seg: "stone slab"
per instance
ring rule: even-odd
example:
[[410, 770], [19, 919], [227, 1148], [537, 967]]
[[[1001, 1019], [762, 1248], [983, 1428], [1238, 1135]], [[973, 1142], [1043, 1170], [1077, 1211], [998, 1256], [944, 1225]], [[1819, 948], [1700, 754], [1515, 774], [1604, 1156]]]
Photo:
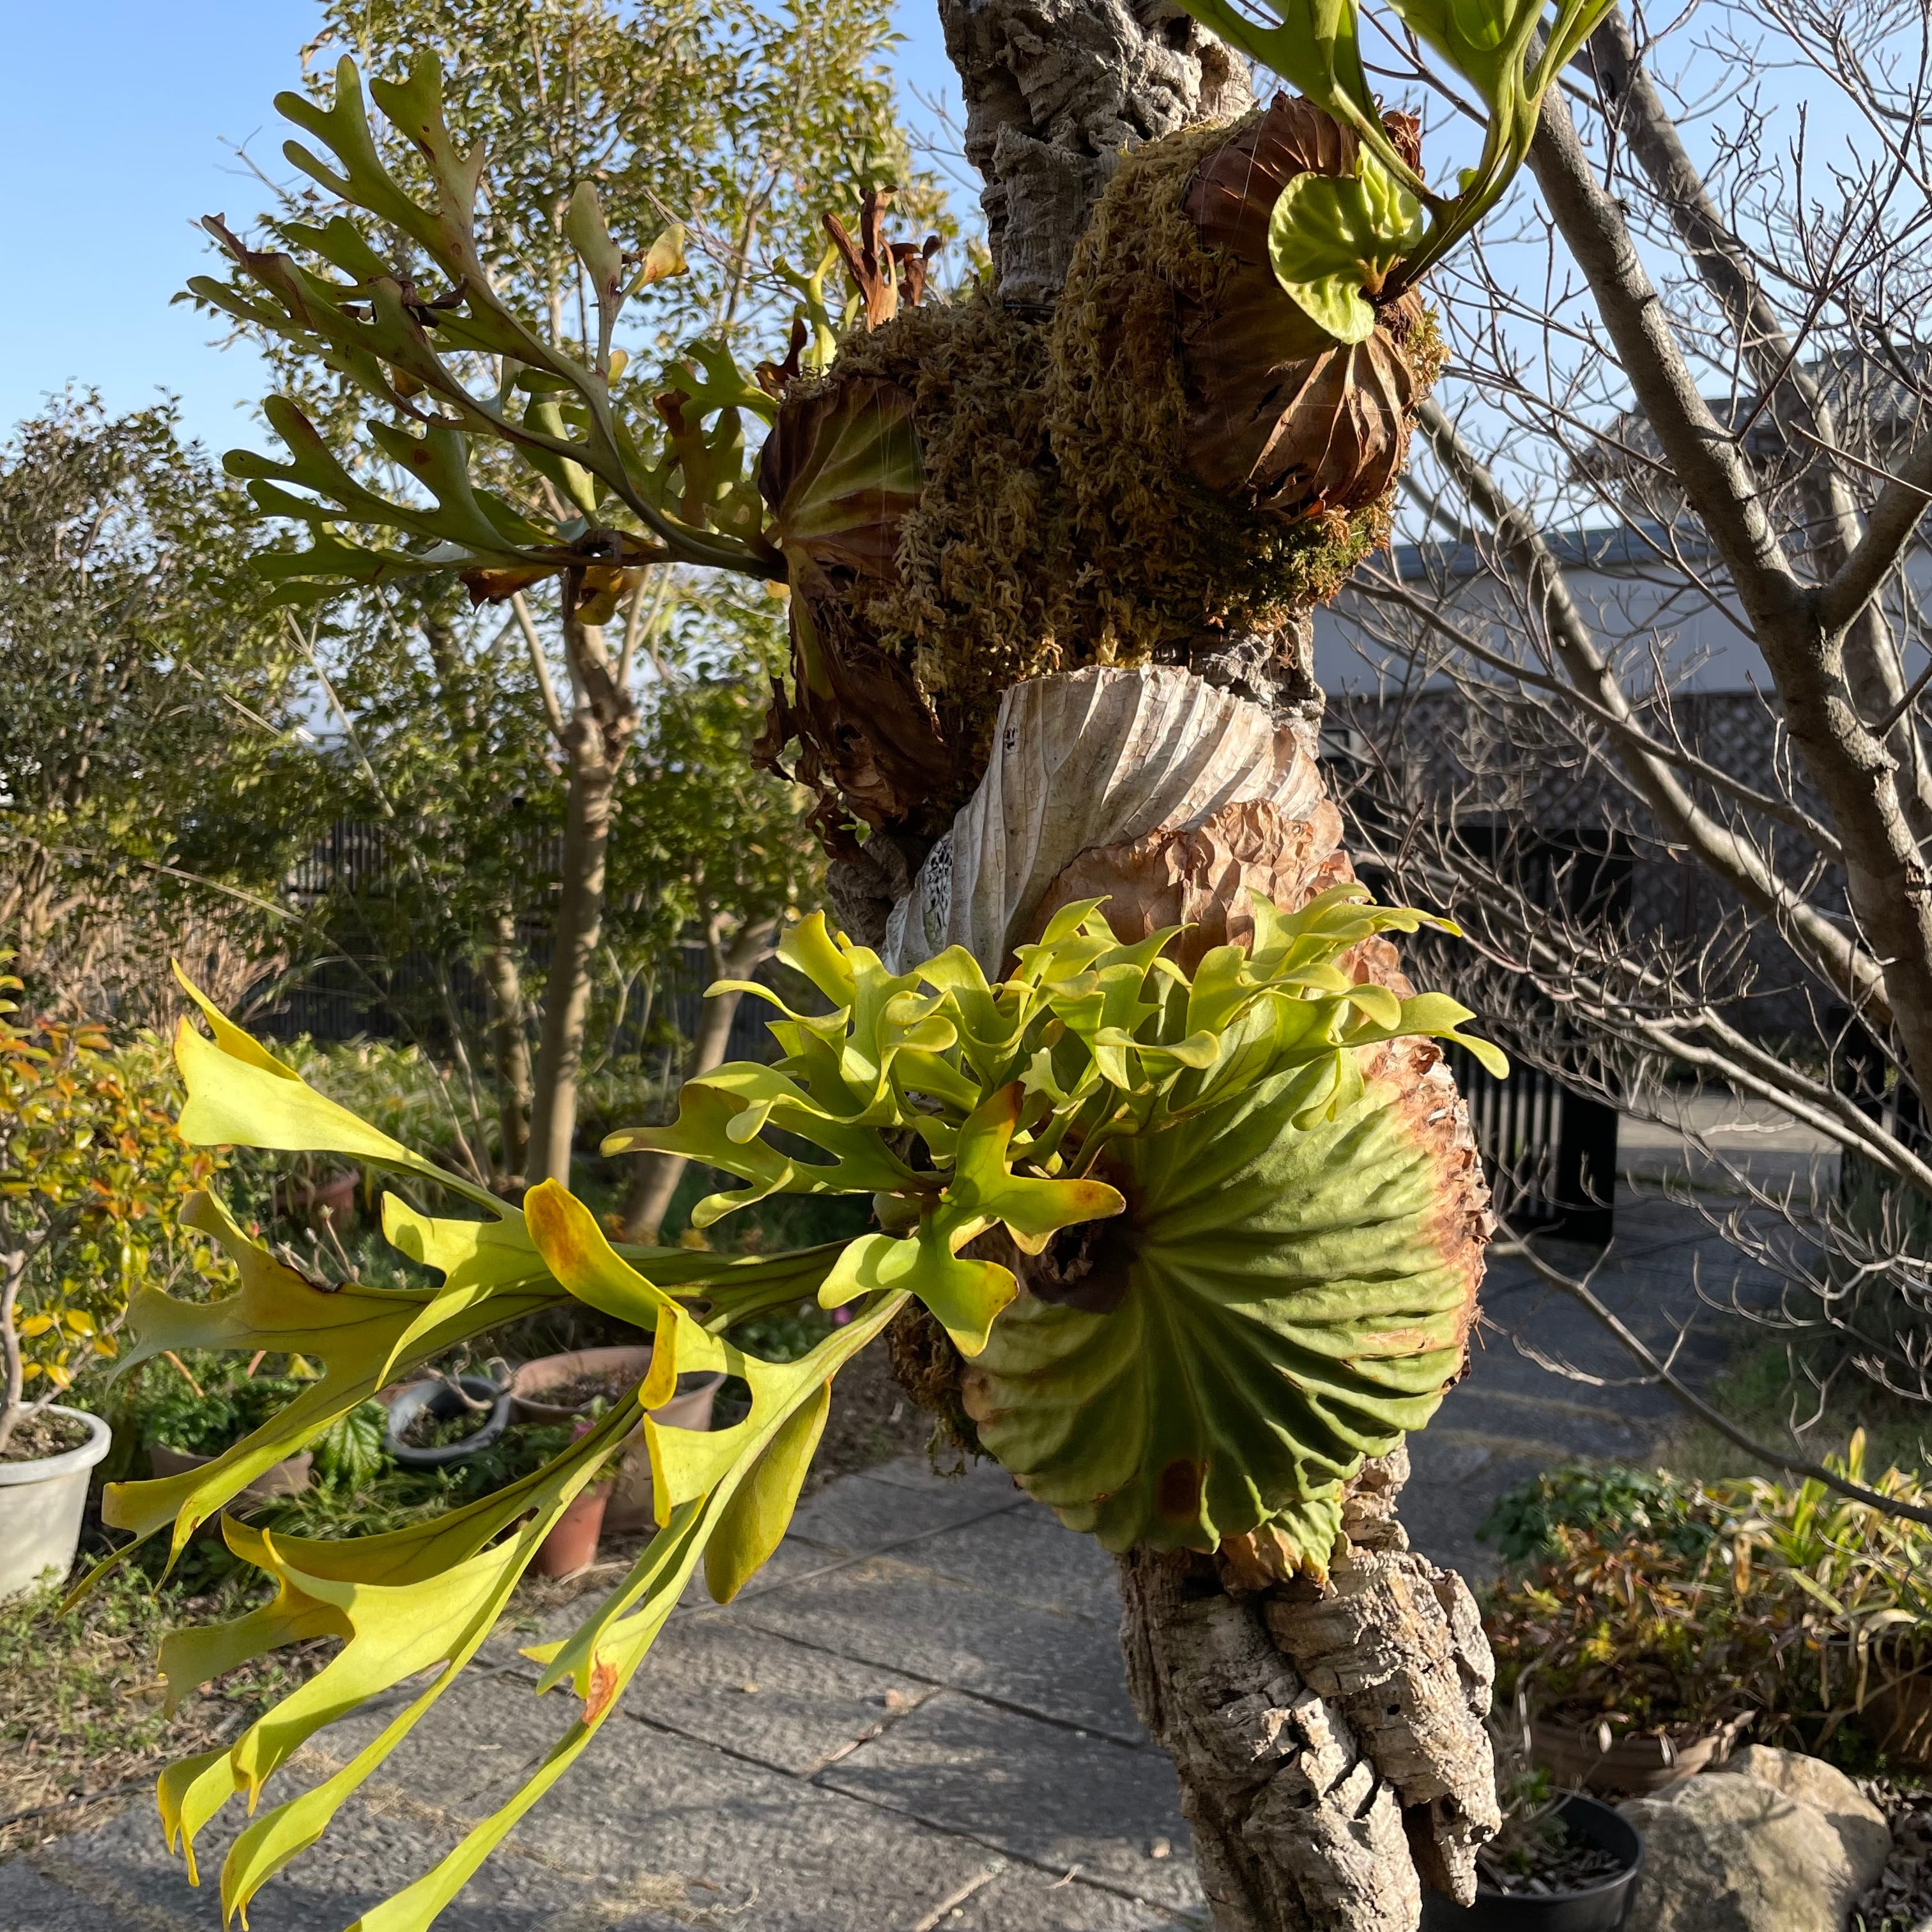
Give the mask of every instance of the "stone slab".
[[947, 1913], [932, 1932], [1206, 1932], [1206, 1912], [1179, 1914], [1158, 1904], [1135, 1900], [1076, 1878], [1072, 1881], [1013, 1865]]
[[955, 1694], [940, 1694], [824, 1774], [818, 1783], [906, 1813], [944, 1831], [968, 1835], [1060, 1876], [1068, 1872], [1170, 1908], [1191, 1908], [1202, 1903], [1173, 1770], [1162, 1755], [1053, 1726]]
[[[92, 1908], [94, 1917], [74, 1916], [75, 1932], [220, 1932], [219, 1873], [222, 1858], [242, 1822], [240, 1810], [210, 1826], [199, 1840], [202, 1885], [190, 1888], [181, 1862], [167, 1852], [151, 1805], [140, 1804], [96, 1829], [62, 1840], [29, 1856], [32, 1869]], [[334, 1932], [430, 1868], [458, 1843], [460, 1831], [384, 1805], [350, 1800], [320, 1840], [259, 1892], [250, 1908], [250, 1932]], [[594, 1889], [582, 1875], [554, 1870], [506, 1847], [474, 1876], [446, 1916], [466, 1932], [548, 1932], [562, 1915], [590, 1905]]]
[[1093, 1538], [1070, 1532], [1042, 1506], [1030, 1504], [950, 1529], [900, 1554], [897, 1560], [1024, 1605], [1100, 1622], [1111, 1631], [1118, 1628], [1120, 1612], [1114, 1561]]
[[1017, 1484], [1000, 1466], [988, 1459], [967, 1459], [959, 1469], [935, 1469], [929, 1456], [914, 1454], [893, 1460], [866, 1472], [868, 1479], [919, 1490], [976, 1493], [991, 1499], [1017, 1500], [1020, 1494]]
[[1137, 1744], [1145, 1736], [1128, 1699], [1117, 1640], [1112, 1631], [1093, 1619], [1030, 1608], [890, 1558], [875, 1558], [777, 1589], [745, 1604], [741, 1614], [748, 1624], [826, 1650], [984, 1696], [1044, 1718]]
[[[526, 1772], [568, 1727], [579, 1702], [565, 1686], [539, 1700], [533, 1693], [532, 1678], [472, 1667], [439, 1699], [370, 1778], [370, 1786], [406, 1793], [415, 1802], [461, 1820], [476, 1816], [478, 1795], [515, 1773]], [[416, 1693], [407, 1688], [390, 1694], [315, 1735], [286, 1769], [298, 1780], [311, 1783], [348, 1763]]]
[[[983, 1848], [938, 1833], [896, 1812], [778, 1774], [620, 1714], [598, 1732], [573, 1771], [567, 1802], [539, 1804], [519, 1828], [517, 1840], [526, 1852], [568, 1872], [592, 1871], [612, 1890], [676, 1880], [686, 1888], [687, 1905], [672, 1916], [706, 1917], [736, 1932], [898, 1932], [930, 1912], [985, 1864]], [[494, 1802], [509, 1796], [508, 1786], [487, 1795]]]
[[625, 1700], [631, 1714], [787, 1773], [809, 1776], [935, 1694], [932, 1686], [894, 1672], [808, 1648], [715, 1613], [680, 1612], [672, 1618]]
[[1010, 1489], [1004, 1494], [962, 1484], [944, 1484], [918, 1490], [860, 1474], [830, 1485], [799, 1508], [790, 1525], [790, 1538], [844, 1554], [868, 1554], [916, 1540], [922, 1540], [949, 1526], [1025, 1505], [1024, 1498]]
[[0, 1867], [0, 1932], [187, 1932], [190, 1922], [170, 1912], [132, 1900], [97, 1899], [47, 1879], [32, 1867], [31, 1853], [21, 1853]]

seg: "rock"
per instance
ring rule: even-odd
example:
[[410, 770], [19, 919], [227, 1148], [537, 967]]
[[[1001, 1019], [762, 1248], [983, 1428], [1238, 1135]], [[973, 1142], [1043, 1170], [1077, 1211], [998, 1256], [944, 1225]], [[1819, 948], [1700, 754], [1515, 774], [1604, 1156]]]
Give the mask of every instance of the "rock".
[[1723, 1772], [1748, 1777], [1808, 1804], [1823, 1814], [1836, 1829], [1856, 1875], [1858, 1890], [1875, 1882], [1884, 1869], [1892, 1850], [1892, 1834], [1884, 1814], [1841, 1772], [1819, 1758], [1761, 1745], [1752, 1745], [1734, 1753], [1724, 1766]]
[[[1646, 1855], [1628, 1923], [1646, 1932], [1844, 1932], [1849, 1909], [1884, 1862], [1870, 1864], [1870, 1808], [1849, 1786], [1839, 1794], [1828, 1780], [1838, 1774], [1820, 1764], [1827, 1777], [1809, 1785], [1835, 1806], [1847, 1795], [1856, 1804], [1854, 1851], [1832, 1815], [1796, 1791], [1810, 1772], [1776, 1766], [1788, 1789], [1740, 1773], [1732, 1766], [1691, 1780], [1666, 1797], [1633, 1800], [1618, 1808], [1644, 1834]], [[1773, 1752], [1744, 1755], [1790, 1761], [1795, 1754]]]

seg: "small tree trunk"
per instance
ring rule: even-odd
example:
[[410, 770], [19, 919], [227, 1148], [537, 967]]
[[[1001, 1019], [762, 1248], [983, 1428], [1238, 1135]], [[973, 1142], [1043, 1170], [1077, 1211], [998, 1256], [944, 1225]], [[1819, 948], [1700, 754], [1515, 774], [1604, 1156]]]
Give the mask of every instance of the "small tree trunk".
[[[623, 1235], [628, 1242], [653, 1243], [688, 1162], [684, 1156], [649, 1152], [636, 1156], [622, 1211]], [[686, 1081], [712, 1070], [723, 1062], [742, 993], [732, 990], [708, 996], [685, 1062], [682, 1076]], [[707, 946], [714, 977], [745, 978], [771, 952], [777, 922], [768, 919], [752, 922], [740, 930], [728, 950], [721, 954], [715, 940]]]
[[[553, 1178], [568, 1186], [595, 957], [601, 934], [607, 856], [616, 782], [638, 722], [634, 701], [621, 685], [605, 652], [601, 629], [566, 615], [563, 629], [578, 702], [562, 738], [569, 776], [561, 884], [547, 979], [525, 1178], [532, 1184]], [[566, 613], [575, 603], [579, 586], [572, 580], [563, 593]]]
[[606, 752], [604, 733], [587, 706], [579, 708], [568, 730], [569, 785], [560, 890], [545, 986], [543, 1023], [535, 1082], [526, 1177], [532, 1184], [553, 1178], [568, 1185], [593, 962], [600, 936], [605, 871], [616, 767]]
[[523, 1176], [527, 1156], [532, 1082], [526, 1006], [516, 952], [514, 913], [504, 908], [492, 917], [490, 942], [484, 954], [484, 979], [490, 1005], [492, 1055], [497, 1092], [502, 1143], [500, 1171], [506, 1180], [513, 1182]]
[[1152, 1736], [1173, 1758], [1216, 1932], [1415, 1932], [1424, 1886], [1473, 1898], [1474, 1849], [1498, 1828], [1486, 1728], [1493, 1671], [1474, 1603], [1461, 1580], [1409, 1551], [1392, 1507], [1407, 1461], [1402, 1452], [1365, 1468], [1348, 1512], [1348, 1547], [1322, 1586], [1301, 1577], [1250, 1590], [1208, 1556], [1132, 1550], [1120, 1560], [1123, 1644], [1131, 1694]]
[[4, 1212], [0, 1212], [0, 1452], [7, 1448], [22, 1410], [24, 1384], [23, 1364], [17, 1328], [19, 1295], [24, 1282], [27, 1258], [25, 1250], [8, 1245], [11, 1227]]

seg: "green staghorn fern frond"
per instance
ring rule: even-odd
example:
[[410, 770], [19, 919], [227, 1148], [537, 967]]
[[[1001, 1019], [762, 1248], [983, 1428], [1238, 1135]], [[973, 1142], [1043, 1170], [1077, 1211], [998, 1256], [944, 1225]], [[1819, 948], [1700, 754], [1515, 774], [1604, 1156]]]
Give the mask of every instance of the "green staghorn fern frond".
[[1387, 124], [1363, 64], [1358, 0], [1179, 0], [1185, 11], [1240, 51], [1282, 77], [1310, 101], [1351, 130], [1361, 145], [1355, 174], [1298, 176], [1282, 192], [1270, 231], [1270, 255], [1280, 285], [1317, 323], [1344, 343], [1363, 340], [1374, 327], [1374, 311], [1363, 295], [1388, 298], [1417, 282], [1499, 202], [1527, 157], [1546, 92], [1610, 10], [1611, 0], [1387, 0], [1394, 20], [1381, 31], [1429, 50], [1478, 96], [1484, 132], [1480, 152], [1451, 194], [1434, 190]]
[[[1196, 1546], [1254, 1534], [1318, 1573], [1337, 1528], [1342, 1483], [1426, 1418], [1459, 1366], [1474, 1282], [1458, 1250], [1439, 1135], [1420, 1130], [1415, 1066], [1390, 1052], [1415, 1036], [1460, 1040], [1500, 1070], [1497, 1050], [1459, 1033], [1465, 1008], [1357, 980], [1351, 955], [1376, 934], [1446, 922], [1375, 904], [1348, 884], [1288, 916], [1257, 899], [1253, 947], [1210, 950], [1190, 976], [1166, 955], [1179, 928], [1121, 944], [1092, 901], [1064, 908], [997, 984], [958, 947], [902, 975], [811, 917], [788, 934], [780, 953], [830, 1004], [822, 1015], [781, 1010], [776, 1064], [732, 1064], [686, 1085], [673, 1125], [612, 1136], [607, 1151], [656, 1148], [703, 1161], [746, 1184], [700, 1204], [700, 1226], [775, 1192], [869, 1194], [879, 1228], [853, 1241], [766, 1258], [611, 1246], [591, 1212], [555, 1181], [532, 1189], [519, 1210], [431, 1166], [318, 1093], [200, 998], [213, 1038], [183, 1021], [176, 1041], [190, 1142], [337, 1154], [447, 1190], [479, 1216], [441, 1219], [386, 1196], [383, 1231], [400, 1251], [442, 1275], [437, 1288], [400, 1291], [312, 1281], [271, 1253], [205, 1195], [190, 1218], [236, 1262], [241, 1292], [212, 1305], [146, 1293], [131, 1311], [130, 1364], [169, 1349], [300, 1350], [323, 1372], [269, 1421], [208, 1465], [170, 1479], [110, 1486], [105, 1520], [145, 1538], [172, 1524], [173, 1552], [254, 1478], [374, 1392], [465, 1340], [536, 1310], [580, 1303], [653, 1333], [650, 1369], [628, 1397], [544, 1468], [477, 1502], [394, 1533], [337, 1543], [277, 1538], [222, 1515], [229, 1547], [275, 1583], [273, 1600], [228, 1625], [177, 1632], [162, 1655], [172, 1700], [252, 1658], [318, 1636], [340, 1643], [331, 1662], [226, 1748], [172, 1766], [160, 1786], [164, 1826], [195, 1877], [196, 1838], [238, 1794], [248, 1804], [316, 1730], [413, 1678], [424, 1687], [343, 1769], [247, 1825], [220, 1874], [227, 1918], [315, 1839], [478, 1653], [551, 1526], [613, 1456], [640, 1441], [650, 1452], [658, 1534], [571, 1638], [528, 1653], [581, 1700], [578, 1714], [524, 1788], [427, 1874], [358, 1922], [362, 1932], [411, 1932], [428, 1925], [604, 1722], [701, 1563], [712, 1596], [729, 1600], [784, 1535], [841, 1369], [916, 1299], [952, 1337], [983, 1444], [1066, 1521], [1113, 1546]], [[736, 1324], [807, 1294], [853, 1317], [798, 1360], [772, 1364], [731, 1343]], [[666, 1427], [651, 1414], [694, 1370], [740, 1376], [752, 1392], [747, 1418], [714, 1433]], [[987, 1248], [1040, 1259], [1029, 1290]]]

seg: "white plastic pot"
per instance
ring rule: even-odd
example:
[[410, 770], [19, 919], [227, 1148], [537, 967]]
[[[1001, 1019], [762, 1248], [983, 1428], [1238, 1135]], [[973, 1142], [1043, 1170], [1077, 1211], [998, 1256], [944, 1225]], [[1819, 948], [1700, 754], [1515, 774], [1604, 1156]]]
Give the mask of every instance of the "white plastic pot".
[[76, 1557], [91, 1470], [109, 1451], [112, 1436], [107, 1424], [98, 1417], [56, 1405], [44, 1412], [80, 1421], [89, 1428], [89, 1439], [76, 1448], [50, 1457], [0, 1462], [0, 1600], [26, 1592], [51, 1569], [58, 1580], [64, 1580]]

